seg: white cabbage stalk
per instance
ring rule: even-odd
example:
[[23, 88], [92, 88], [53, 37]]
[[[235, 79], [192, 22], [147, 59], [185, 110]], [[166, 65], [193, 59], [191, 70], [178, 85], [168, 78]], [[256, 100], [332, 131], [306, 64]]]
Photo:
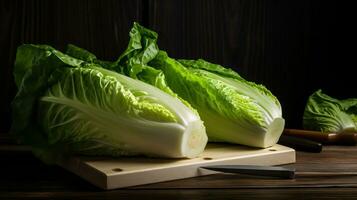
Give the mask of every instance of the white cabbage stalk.
[[43, 126], [51, 144], [70, 142], [70, 149], [77, 153], [94, 155], [109, 154], [114, 156], [138, 154], [176, 158], [186, 157], [190, 158], [195, 157], [203, 151], [207, 142], [207, 138], [203, 124], [198, 115], [176, 98], [150, 85], [102, 68], [93, 67], [89, 68], [74, 68], [61, 73], [59, 81], [40, 99], [40, 115], [39, 120], [44, 121]]

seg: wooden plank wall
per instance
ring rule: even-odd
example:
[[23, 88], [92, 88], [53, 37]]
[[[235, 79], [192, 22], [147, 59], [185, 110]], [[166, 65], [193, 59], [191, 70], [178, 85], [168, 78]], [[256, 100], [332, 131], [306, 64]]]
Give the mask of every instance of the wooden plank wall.
[[131, 27], [133, 21], [141, 22], [142, 18], [142, 2], [138, 0], [117, 1], [117, 0], [94, 1], [86, 0], [56, 0], [52, 1], [42, 0], [15, 0], [13, 1], [1, 1], [0, 6], [0, 35], [1, 85], [2, 85], [0, 102], [1, 122], [1, 131], [6, 132], [10, 126], [10, 103], [16, 91], [15, 86], [13, 82], [12, 71], [17, 46], [23, 43], [41, 43], [50, 45], [63, 50], [68, 43], [76, 44], [93, 52], [99, 57], [107, 59], [115, 59], [126, 47], [128, 40], [128, 33]]
[[159, 32], [159, 47], [167, 51], [174, 58], [201, 58], [233, 68], [247, 79], [265, 85], [280, 99], [288, 128], [301, 128], [302, 113], [308, 96], [317, 89], [321, 88], [330, 95], [341, 98], [357, 97], [356, 90], [347, 88], [353, 83], [354, 74], [345, 72], [351, 70], [353, 65], [347, 64], [354, 59], [347, 56], [344, 43], [348, 41], [337, 27], [336, 7], [337, 1], [294, 0], [290, 1], [278, 0], [194, 0], [107, 0], [103, 1], [97, 0], [57, 0], [53, 1], [37, 0], [16, 0], [0, 2], [0, 76], [1, 96], [0, 100], [1, 132], [6, 132], [10, 125], [10, 103], [16, 91], [11, 74], [17, 45], [24, 43], [45, 43], [61, 49], [68, 43], [73, 43], [88, 49], [101, 58], [111, 60], [115, 59], [126, 46], [128, 39], [128, 33], [133, 21], [136, 21]]

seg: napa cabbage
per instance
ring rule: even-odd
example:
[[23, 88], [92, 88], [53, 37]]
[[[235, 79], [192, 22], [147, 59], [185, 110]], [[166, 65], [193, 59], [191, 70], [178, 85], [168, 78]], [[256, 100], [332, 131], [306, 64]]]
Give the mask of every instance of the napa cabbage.
[[143, 155], [176, 158], [186, 157], [190, 158], [198, 156], [204, 149], [207, 142], [207, 137], [203, 123], [198, 114], [178, 99], [149, 84], [106, 69], [102, 65], [111, 65], [107, 63], [93, 62], [86, 62], [88, 58], [83, 55], [82, 59], [72, 57], [46, 45], [21, 45], [17, 51], [14, 74], [18, 92], [12, 103], [13, 117], [12, 130], [20, 141], [31, 146], [35, 154], [46, 162], [55, 162], [64, 156], [73, 154], [114, 156]]

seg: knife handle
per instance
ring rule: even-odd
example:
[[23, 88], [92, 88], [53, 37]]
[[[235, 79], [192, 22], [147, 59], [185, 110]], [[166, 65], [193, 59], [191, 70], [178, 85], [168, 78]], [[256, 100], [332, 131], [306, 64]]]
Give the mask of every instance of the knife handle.
[[357, 133], [353, 132], [355, 133], [349, 133], [345, 132], [347, 133], [336, 133], [335, 141], [333, 141], [333, 143], [341, 145], [356, 145], [357, 143]]
[[334, 133], [324, 133], [317, 131], [308, 130], [292, 129], [284, 129], [283, 134], [291, 136], [300, 137], [301, 137], [319, 142], [325, 143], [329, 143], [328, 142], [336, 139], [336, 134]]
[[324, 133], [317, 131], [308, 130], [290, 129], [284, 129], [283, 134], [285, 135], [303, 138], [309, 139], [314, 141], [323, 143], [324, 144], [331, 144], [350, 145], [356, 145], [357, 143], [357, 133], [353, 132], [330, 133]]

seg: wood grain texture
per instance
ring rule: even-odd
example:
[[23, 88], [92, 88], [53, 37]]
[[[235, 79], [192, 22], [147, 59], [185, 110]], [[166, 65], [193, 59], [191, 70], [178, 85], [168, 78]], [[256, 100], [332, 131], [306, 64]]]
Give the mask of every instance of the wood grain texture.
[[159, 32], [159, 47], [168, 51], [171, 56], [179, 58], [201, 58], [233, 68], [249, 80], [266, 85], [280, 100], [283, 107], [283, 112], [288, 128], [301, 128], [302, 113], [308, 96], [320, 87], [330, 95], [341, 98], [353, 97], [357, 96], [356, 90], [352, 90], [348, 87], [354, 84], [355, 75], [349, 72], [353, 69], [355, 61], [352, 51], [348, 50], [356, 41], [350, 25], [353, 21], [350, 16], [336, 12], [344, 11], [353, 6], [335, 1], [312, 0], [274, 1], [244, 0], [199, 0], [195, 1], [185, 0], [180, 1], [170, 0], [122, 0], [118, 1], [112, 0], [100, 1], [78, 0], [74, 1], [66, 0], [47, 1], [43, 0], [6, 0], [0, 2], [0, 84], [2, 88], [0, 102], [0, 131], [7, 132], [10, 126], [10, 103], [16, 91], [13, 81], [12, 70], [17, 46], [23, 43], [45, 43], [61, 49], [71, 42], [88, 49], [103, 59], [115, 59], [126, 46], [128, 39], [128, 31], [133, 21], [137, 21]]
[[304, 106], [309, 95], [320, 87], [328, 94], [337, 98], [357, 97], [357, 90], [351, 89], [355, 83], [354, 67], [356, 62], [353, 49], [356, 43], [353, 15], [354, 11], [348, 12], [355, 7], [346, 2], [317, 0], [294, 0], [290, 1], [278, 0], [271, 1], [249, 0], [198, 0], [194, 1], [186, 0], [177, 1], [173, 0], [108, 0], [104, 1], [94, 0], [57, 0], [53, 1], [37, 0], [6, 0], [0, 2], [0, 83], [1, 87], [0, 110], [0, 131], [7, 132], [10, 126], [10, 103], [16, 91], [12, 75], [12, 70], [17, 46], [23, 43], [46, 43], [62, 50], [70, 42], [88, 49], [103, 59], [115, 59], [126, 46], [128, 39], [128, 31], [133, 21], [137, 21], [159, 32], [159, 47], [167, 51], [174, 58], [202, 58], [234, 69], [247, 79], [266, 85], [281, 101], [288, 128], [300, 128]]
[[23, 43], [48, 44], [56, 48], [64, 50], [67, 44], [71, 43], [87, 49], [91, 51], [101, 58], [108, 60], [114, 60], [125, 49], [128, 42], [128, 33], [134, 21], [142, 22], [142, 2], [139, 0], [111, 0], [101, 1], [79, 0], [74, 1], [68, 0], [56, 0], [52, 1], [40, 0], [16, 0], [12, 1], [0, 1], [0, 59], [1, 63], [0, 82], [1, 87], [0, 110], [1, 123], [0, 124], [0, 132], [5, 132], [9, 129], [10, 123], [10, 103], [14, 96], [16, 91], [12, 75], [13, 65], [15, 58], [16, 48]]
[[[338, 172], [343, 171], [357, 172], [357, 147], [331, 146], [325, 146], [322, 153], [313, 153], [297, 152], [297, 163], [287, 166], [294, 167], [299, 172], [317, 172], [310, 175], [299, 176], [295, 179], [291, 180], [284, 180], [265, 177], [266, 178], [243, 175], [222, 174], [172, 181], [105, 192], [89, 184], [89, 183], [57, 166], [47, 166], [35, 158], [25, 149], [14, 150], [14, 148], [0, 149], [0, 163], [2, 163], [0, 169], [0, 199], [64, 199], [152, 199], [245, 199], [249, 198], [262, 199], [320, 199], [324, 198], [335, 199], [354, 199], [357, 194], [357, 176], [343, 176], [337, 175]], [[336, 174], [336, 176], [315, 176], [320, 172], [327, 172], [331, 172]]]
[[[192, 1], [188, 0], [178, 1], [171, 0], [165, 1], [149, 1], [149, 26], [159, 32], [159, 46], [167, 51], [172, 57], [181, 58], [201, 58], [233, 68], [248, 80], [263, 84], [277, 96], [283, 106], [283, 114], [286, 119], [287, 127], [301, 127], [302, 116], [306, 101], [310, 94], [320, 88], [330, 95], [340, 98], [357, 96], [357, 92], [347, 89], [346, 85], [353, 83], [353, 76], [346, 72], [352, 70], [352, 66], [344, 64], [346, 56], [338, 54], [340, 50], [344, 50], [346, 45], [340, 42], [346, 34], [340, 32], [334, 28], [337, 24], [337, 1], [322, 1], [298, 0], [288, 1], [230, 0], [226, 1], [204, 0]], [[344, 18], [340, 21], [350, 22], [349, 18]]]
[[[248, 189], [222, 190], [220, 189], [214, 190], [210, 189], [192, 190], [120, 190], [102, 193], [94, 192], [90, 193], [86, 192], [66, 192], [40, 193], [23, 192], [19, 193], [15, 192], [8, 192], [4, 195], [0, 193], [0, 197], [5, 197], [8, 199], [84, 199], [88, 200], [103, 199], [170, 199], [174, 200], [201, 199], [215, 200], [220, 199], [225, 199], [229, 200], [238, 199], [265, 199], [284, 200], [289, 199], [304, 200], [337, 199], [355, 199], [357, 192], [355, 188], [338, 188], [331, 190], [331, 188], [324, 188], [308, 189], [304, 188], [302, 189], [260, 189], [262, 190]], [[18, 198], [21, 194], [22, 198]]]
[[[159, 34], [159, 44], [161, 48], [167, 50], [171, 56], [179, 58], [202, 58], [234, 68], [246, 78], [266, 85], [281, 101], [288, 127], [299, 128], [304, 104], [309, 94], [320, 87], [329, 94], [341, 98], [356, 97], [354, 69], [356, 65], [354, 48], [356, 41], [354, 26], [354, 6], [346, 2], [314, 0], [273, 1], [245, 0], [236, 1], [202, 0], [191, 1], [187, 0], [176, 1], [172, 0], [112, 0], [100, 1], [78, 0], [74, 1], [64, 0], [47, 1], [41, 0], [6, 0], [0, 2], [0, 84], [1, 88], [0, 109], [0, 132], [6, 132], [10, 125], [10, 102], [16, 91], [13, 81], [12, 70], [17, 46], [23, 43], [46, 43], [62, 49], [70, 42], [89, 49], [103, 59], [113, 59], [126, 47], [128, 30], [134, 20], [156, 30]], [[6, 135], [4, 142], [12, 147], [1, 145], [0, 152], [0, 199], [168, 199], [323, 199], [355, 199], [357, 195], [357, 176], [313, 177], [305, 176], [292, 180], [263, 179], [237, 175], [217, 175], [104, 192], [59, 167], [44, 165], [24, 149], [13, 151], [17, 148]], [[357, 147], [348, 147], [328, 146], [320, 154], [297, 152], [297, 163], [291, 166], [303, 171], [356, 171], [357, 163]]]
[[234, 69], [247, 79], [266, 85], [281, 101], [288, 128], [300, 128], [304, 106], [309, 95], [314, 91], [320, 88], [332, 96], [339, 98], [356, 97], [357, 91], [350, 88], [354, 84], [355, 74], [351, 73], [355, 66], [354, 52], [349, 50], [356, 42], [352, 28], [353, 21], [347, 10], [354, 6], [336, 1], [311, 0], [275, 1], [243, 0], [199, 0], [195, 1], [185, 0], [180, 1], [170, 0], [123, 0], [117, 1], [113, 0], [99, 1], [79, 0], [75, 1], [65, 0], [46, 1], [42, 0], [10, 0], [0, 2], [0, 84], [2, 88], [2, 95], [0, 99], [0, 131], [8, 131], [10, 124], [10, 103], [16, 91], [13, 81], [12, 70], [17, 46], [23, 43], [46, 43], [62, 50], [70, 42], [88, 49], [103, 59], [115, 59], [127, 45], [129, 28], [134, 20], [159, 32], [159, 45], [161, 49], [167, 50], [172, 57], [181, 58], [202, 58]]
[[99, 157], [95, 158], [87, 157], [74, 157], [62, 161], [59, 165], [79, 176], [91, 183], [101, 188], [108, 190], [167, 181], [207, 175], [212, 174], [216, 174], [216, 172], [210, 170], [200, 169], [201, 166], [218, 165], [230, 165], [234, 164], [247, 165], [261, 165], [265, 166], [286, 164], [295, 162], [295, 150], [278, 144], [269, 148], [263, 149], [252, 148], [241, 146], [225, 144], [209, 144], [205, 148], [205, 150], [199, 157], [190, 159], [178, 159], [180, 160], [153, 158], [123, 158], [119, 159], [103, 158]]

